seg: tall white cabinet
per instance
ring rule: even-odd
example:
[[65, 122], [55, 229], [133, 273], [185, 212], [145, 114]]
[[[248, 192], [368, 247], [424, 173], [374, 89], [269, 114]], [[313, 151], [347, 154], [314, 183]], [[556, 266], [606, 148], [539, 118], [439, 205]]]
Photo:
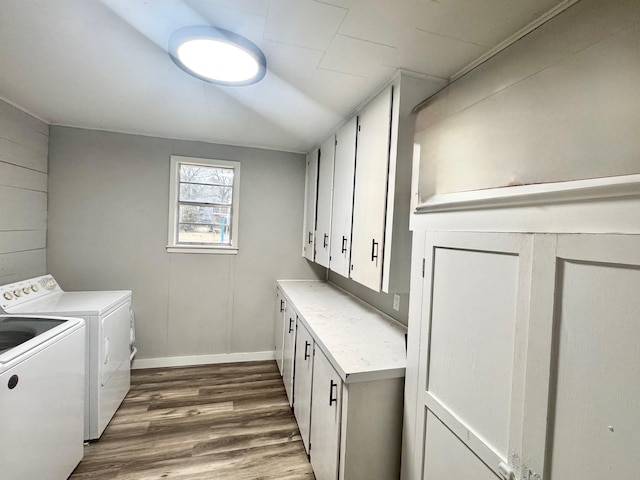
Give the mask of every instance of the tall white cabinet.
[[516, 480], [544, 480], [626, 478], [637, 476], [634, 454], [640, 439], [640, 414], [629, 399], [640, 396], [640, 348], [636, 341], [639, 336], [640, 235], [447, 232], [416, 232], [414, 273], [425, 271], [414, 282], [410, 323], [405, 422], [413, 428], [405, 434], [403, 479], [468, 478]]
[[334, 170], [334, 159], [336, 142], [335, 135], [331, 135], [320, 147], [318, 175], [317, 190], [316, 235], [315, 262], [325, 267], [329, 267], [330, 261], [331, 223]]
[[336, 136], [331, 225], [331, 240], [330, 269], [344, 277], [349, 277], [350, 263], [352, 218], [356, 149], [356, 143], [357, 117], [354, 117], [339, 129]]

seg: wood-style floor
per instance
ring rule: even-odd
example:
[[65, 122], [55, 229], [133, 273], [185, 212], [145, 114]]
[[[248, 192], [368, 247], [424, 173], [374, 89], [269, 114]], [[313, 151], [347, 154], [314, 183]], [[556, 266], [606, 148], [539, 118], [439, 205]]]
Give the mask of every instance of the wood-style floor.
[[99, 441], [85, 446], [84, 457], [70, 478], [74, 480], [149, 480], [153, 479], [210, 480], [291, 480], [314, 479], [293, 414], [289, 406], [281, 379], [275, 362], [251, 362], [190, 367], [132, 370], [131, 390]]

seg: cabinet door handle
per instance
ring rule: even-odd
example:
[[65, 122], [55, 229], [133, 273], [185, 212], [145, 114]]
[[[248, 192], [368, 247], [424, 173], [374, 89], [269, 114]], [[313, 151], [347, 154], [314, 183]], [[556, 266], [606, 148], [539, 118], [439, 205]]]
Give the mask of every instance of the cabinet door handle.
[[347, 238], [348, 237], [344, 236], [342, 238], [342, 244], [341, 253], [345, 253], [347, 250]]
[[281, 299], [280, 302], [280, 312], [283, 312], [284, 310], [284, 300]]
[[305, 341], [304, 359], [306, 361], [309, 357], [309, 355], [308, 350], [311, 344], [309, 342]]
[[[332, 380], [330, 380], [330, 389], [329, 402], [329, 406], [332, 406], [334, 402], [337, 403], [337, 383], [336, 383]], [[336, 395], [335, 397], [333, 396], [334, 388], [336, 389]]]
[[371, 261], [373, 261], [377, 259], [378, 257], [378, 242], [375, 241], [375, 239], [372, 239], [372, 244]]
[[323, 244], [323, 248], [325, 248], [326, 249], [328, 245], [328, 234], [325, 233], [324, 236]]
[[293, 318], [290, 318], [289, 321], [289, 333], [292, 333], [293, 331]]
[[312, 231], [308, 232], [308, 244], [312, 244], [312, 232], [310, 232]]

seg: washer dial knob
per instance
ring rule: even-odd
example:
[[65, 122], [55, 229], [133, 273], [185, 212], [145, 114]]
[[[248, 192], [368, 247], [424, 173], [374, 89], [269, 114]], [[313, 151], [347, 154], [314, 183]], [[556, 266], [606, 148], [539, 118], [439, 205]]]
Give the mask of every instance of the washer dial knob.
[[37, 292], [39, 289], [38, 285], [37, 284], [33, 284], [31, 287], [31, 289], [33, 292]]
[[21, 297], [22, 293], [23, 292], [19, 289], [15, 289], [13, 293], [15, 297]]
[[12, 293], [8, 291], [9, 292], [5, 292], [4, 295], [3, 295], [6, 300], [11, 300], [13, 299], [13, 295]]

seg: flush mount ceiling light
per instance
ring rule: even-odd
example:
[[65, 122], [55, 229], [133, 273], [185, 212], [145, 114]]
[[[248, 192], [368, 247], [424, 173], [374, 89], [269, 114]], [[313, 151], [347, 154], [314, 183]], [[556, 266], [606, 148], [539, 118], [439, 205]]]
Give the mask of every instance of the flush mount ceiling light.
[[266, 70], [266, 58], [260, 49], [248, 39], [229, 31], [209, 26], [191, 26], [179, 29], [171, 35], [169, 43], [169, 53], [173, 62], [184, 71], [197, 78], [215, 84], [227, 86], [236, 86], [249, 85], [257, 82], [265, 76]]

